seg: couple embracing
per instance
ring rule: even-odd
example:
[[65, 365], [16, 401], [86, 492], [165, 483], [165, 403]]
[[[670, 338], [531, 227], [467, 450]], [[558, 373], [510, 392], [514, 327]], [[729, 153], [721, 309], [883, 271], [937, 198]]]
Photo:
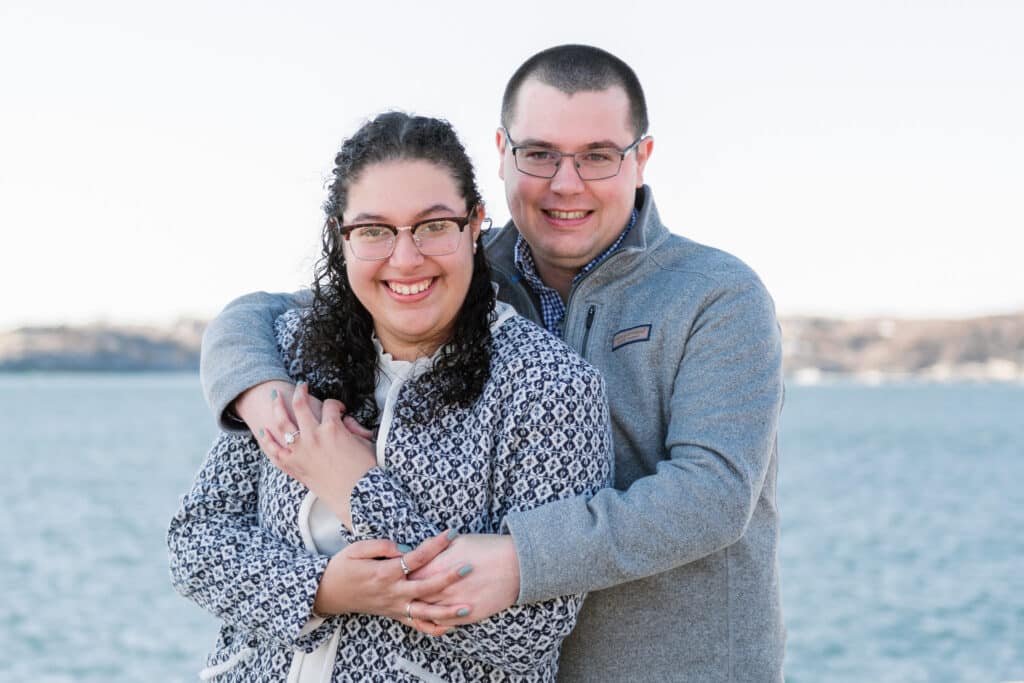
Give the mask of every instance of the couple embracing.
[[777, 567], [776, 436], [782, 393], [780, 336], [772, 302], [757, 276], [734, 256], [669, 233], [642, 178], [654, 148], [641, 84], [627, 64], [597, 47], [564, 45], [533, 55], [506, 85], [496, 143], [512, 221], [491, 231], [467, 153], [446, 121], [390, 112], [363, 125], [339, 150], [324, 211], [323, 250], [311, 290], [293, 295], [252, 294], [235, 301], [208, 327], [202, 359], [203, 387], [223, 429], [171, 523], [168, 539], [174, 587], [225, 622], [201, 678], [226, 681], [781, 681], [784, 640]]

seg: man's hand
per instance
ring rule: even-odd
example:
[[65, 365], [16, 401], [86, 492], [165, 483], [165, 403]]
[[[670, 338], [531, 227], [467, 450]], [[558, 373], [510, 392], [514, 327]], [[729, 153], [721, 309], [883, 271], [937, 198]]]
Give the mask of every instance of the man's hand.
[[[478, 622], [512, 606], [518, 597], [520, 576], [518, 559], [511, 536], [491, 534], [471, 534], [457, 537], [446, 550], [420, 569], [411, 573], [410, 578], [418, 580], [448, 575], [451, 571], [471, 565], [472, 571], [457, 583], [453, 582], [433, 594], [425, 594], [412, 604], [412, 611], [418, 618], [429, 619], [442, 627]], [[473, 604], [471, 611], [465, 615], [453, 614], [443, 609], [433, 610], [437, 605]]]
[[[289, 382], [275, 380], [259, 384], [242, 393], [233, 404], [234, 411], [245, 423], [265, 452], [270, 448], [281, 448], [284, 444], [284, 435], [296, 431], [294, 414], [291, 406], [296, 385]], [[309, 401], [310, 409], [319, 421], [323, 405], [318, 399], [310, 397]]]
[[[313, 608], [318, 614], [364, 613], [385, 616], [399, 621], [429, 635], [441, 635], [449, 631], [449, 627], [437, 625], [430, 620], [450, 620], [458, 618], [458, 613], [469, 613], [472, 605], [465, 603], [435, 604], [427, 605], [421, 610], [416, 607], [423, 597], [441, 594], [452, 584], [460, 581], [467, 572], [463, 567], [454, 567], [435, 573], [428, 578], [414, 579], [405, 576], [399, 556], [410, 570], [421, 568], [449, 545], [448, 535], [444, 533], [425, 541], [417, 548], [403, 555], [395, 543], [387, 540], [371, 540], [354, 543], [332, 557], [320, 582]], [[408, 618], [407, 609], [411, 604], [413, 619]]]

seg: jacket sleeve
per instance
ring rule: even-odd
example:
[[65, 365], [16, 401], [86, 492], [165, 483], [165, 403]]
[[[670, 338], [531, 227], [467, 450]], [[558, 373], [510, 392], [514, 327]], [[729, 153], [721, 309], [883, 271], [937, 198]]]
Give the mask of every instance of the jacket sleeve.
[[200, 380], [206, 400], [224, 430], [236, 432], [248, 432], [246, 425], [228, 410], [233, 401], [246, 390], [260, 383], [273, 380], [293, 381], [289, 376], [276, 342], [274, 324], [276, 318], [288, 310], [308, 306], [311, 301], [311, 291], [304, 290], [291, 294], [256, 292], [245, 295], [231, 302], [208, 325], [203, 336], [200, 361]]
[[216, 441], [171, 522], [167, 538], [172, 584], [178, 592], [221, 619], [249, 633], [273, 640], [288, 648], [310, 651], [330, 636], [335, 624], [332, 620], [311, 623], [311, 611], [319, 584], [330, 558], [311, 553], [276, 536], [257, 524], [257, 503], [262, 455], [251, 436], [223, 434]]
[[[603, 382], [597, 372], [583, 365], [587, 369], [566, 381], [550, 382], [535, 393], [518, 397], [522, 411], [508, 418], [509, 429], [501, 434], [507, 448], [497, 450], [503, 459], [494, 464], [491, 486], [494, 529], [502, 529], [501, 520], [511, 511], [524, 510], [569, 496], [589, 496], [610, 483], [612, 468], [611, 437]], [[543, 602], [516, 605], [481, 622], [460, 627], [437, 641], [454, 651], [510, 673], [528, 674], [557, 656], [562, 642], [575, 625], [584, 595], [551, 596]], [[379, 537], [401, 539], [414, 544], [444, 529], [424, 516], [409, 491], [383, 470], [375, 467], [355, 486], [350, 500], [354, 532], [349, 535], [350, 541]]]
[[[598, 590], [655, 574], [701, 559], [734, 543], [743, 536], [757, 504], [774, 452], [783, 392], [780, 333], [770, 297], [758, 281], [709, 292], [687, 336], [684, 354], [670, 383], [671, 394], [664, 407], [668, 414], [663, 451], [654, 472], [633, 481], [626, 490], [604, 489], [592, 497], [578, 497], [511, 514], [506, 522], [515, 541], [521, 574], [519, 602], [527, 603], [567, 593]], [[566, 548], [571, 547], [574, 571], [566, 572], [560, 562]], [[616, 406], [620, 415], [630, 407]]]

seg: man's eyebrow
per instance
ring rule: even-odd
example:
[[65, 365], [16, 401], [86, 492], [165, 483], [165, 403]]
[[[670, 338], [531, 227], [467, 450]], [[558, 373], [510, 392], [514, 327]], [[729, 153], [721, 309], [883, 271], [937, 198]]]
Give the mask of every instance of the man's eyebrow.
[[[539, 139], [528, 138], [521, 141], [516, 141], [516, 147], [539, 147], [547, 149], [558, 150], [558, 147], [549, 142]], [[623, 149], [625, 146], [620, 147], [618, 143], [609, 139], [605, 139], [588, 143], [582, 147], [577, 151], [605, 148]]]
[[516, 141], [516, 146], [519, 147], [525, 146], [538, 147], [542, 147], [551, 149], [555, 149], [554, 145], [543, 140], [532, 138], [525, 139]]
[[[425, 218], [431, 214], [443, 212], [449, 215], [458, 215], [458, 212], [447, 205], [442, 203], [437, 203], [417, 213], [413, 218], [413, 222], [417, 222], [421, 219]], [[361, 212], [351, 219], [352, 223], [373, 222], [388, 223], [387, 219], [381, 214], [369, 212]]]

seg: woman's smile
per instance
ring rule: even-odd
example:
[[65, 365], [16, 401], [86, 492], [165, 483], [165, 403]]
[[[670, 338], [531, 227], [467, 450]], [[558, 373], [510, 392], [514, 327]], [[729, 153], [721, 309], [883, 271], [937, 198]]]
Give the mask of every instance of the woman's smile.
[[389, 289], [401, 299], [408, 299], [412, 300], [413, 295], [422, 293], [430, 288], [434, 283], [437, 278], [425, 278], [411, 282], [407, 281], [387, 280], [384, 283]]

